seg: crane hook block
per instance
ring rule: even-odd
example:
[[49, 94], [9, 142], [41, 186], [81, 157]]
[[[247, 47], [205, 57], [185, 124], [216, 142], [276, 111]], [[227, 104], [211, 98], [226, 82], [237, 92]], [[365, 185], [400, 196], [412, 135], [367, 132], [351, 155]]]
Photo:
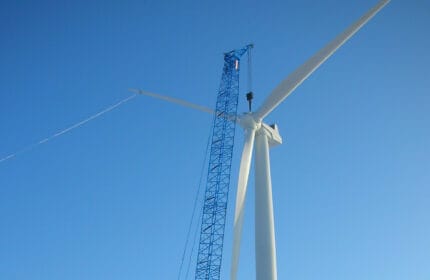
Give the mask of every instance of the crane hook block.
[[246, 98], [248, 102], [249, 107], [249, 111], [250, 113], [252, 109], [251, 104], [252, 106], [253, 92], [251, 91], [246, 94]]

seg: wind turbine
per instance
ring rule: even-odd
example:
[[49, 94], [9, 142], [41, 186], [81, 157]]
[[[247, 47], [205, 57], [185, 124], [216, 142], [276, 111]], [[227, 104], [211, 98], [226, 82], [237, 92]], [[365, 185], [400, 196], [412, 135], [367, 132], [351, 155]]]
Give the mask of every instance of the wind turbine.
[[[269, 148], [283, 143], [276, 125], [267, 125], [263, 120], [308, 77], [340, 47], [385, 6], [391, 0], [382, 0], [348, 28], [283, 80], [269, 95], [257, 111], [248, 113], [238, 116], [236, 120], [244, 130], [245, 136], [239, 171], [233, 231], [233, 244], [230, 276], [232, 280], [236, 280], [238, 267], [244, 214], [244, 206], [253, 151], [255, 153], [255, 244], [256, 266], [256, 280], [277, 280], [277, 273], [275, 235], [270, 167]], [[210, 113], [215, 113], [211, 109], [185, 101], [140, 90], [131, 90], [136, 92]]]
[[245, 132], [245, 141], [242, 154], [239, 172], [236, 202], [234, 222], [234, 233], [231, 272], [230, 276], [232, 280], [237, 279], [237, 273], [243, 222], [244, 206], [253, 149], [255, 150], [255, 239], [256, 273], [256, 280], [277, 280], [276, 251], [271, 179], [270, 168], [269, 147], [281, 144], [282, 140], [276, 125], [267, 125], [262, 121], [310, 75], [341, 46], [385, 6], [391, 0], [382, 0], [358, 20], [283, 80], [266, 99], [257, 111], [239, 116], [238, 121]]

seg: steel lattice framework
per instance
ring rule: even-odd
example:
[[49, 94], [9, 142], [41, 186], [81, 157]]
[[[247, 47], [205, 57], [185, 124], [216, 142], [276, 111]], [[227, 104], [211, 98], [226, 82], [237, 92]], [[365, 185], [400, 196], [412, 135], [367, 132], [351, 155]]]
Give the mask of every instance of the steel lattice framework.
[[224, 54], [224, 65], [220, 88], [218, 93], [214, 118], [206, 188], [205, 192], [199, 246], [197, 260], [195, 280], [216, 280], [220, 279], [224, 235], [231, 169], [238, 102], [239, 90], [239, 64], [241, 56], [247, 52], [253, 45], [249, 45], [241, 49], [232, 51]]

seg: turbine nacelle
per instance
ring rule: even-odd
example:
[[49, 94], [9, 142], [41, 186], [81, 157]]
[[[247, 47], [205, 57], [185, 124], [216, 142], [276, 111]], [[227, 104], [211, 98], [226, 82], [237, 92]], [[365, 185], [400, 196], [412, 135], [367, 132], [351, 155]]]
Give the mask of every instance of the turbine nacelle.
[[268, 140], [269, 146], [272, 147], [282, 144], [282, 137], [281, 137], [279, 132], [278, 127], [276, 124], [268, 125], [264, 123], [262, 123], [262, 125], [260, 129], [256, 131], [256, 135], [265, 134]]

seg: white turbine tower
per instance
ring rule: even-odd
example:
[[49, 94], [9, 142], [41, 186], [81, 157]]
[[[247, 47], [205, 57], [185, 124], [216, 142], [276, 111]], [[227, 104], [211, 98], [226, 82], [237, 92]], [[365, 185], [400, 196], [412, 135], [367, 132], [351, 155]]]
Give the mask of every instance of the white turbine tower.
[[[257, 111], [243, 114], [236, 119], [244, 130], [245, 138], [239, 171], [233, 231], [233, 240], [232, 259], [230, 275], [231, 280], [236, 280], [238, 267], [244, 214], [244, 206], [253, 151], [255, 151], [255, 237], [256, 273], [256, 280], [277, 280], [275, 235], [270, 168], [269, 147], [283, 143], [276, 125], [267, 125], [262, 120], [279, 105], [295, 89], [341, 46], [385, 6], [391, 0], [382, 0], [348, 28], [282, 81], [266, 99]], [[141, 90], [132, 89], [132, 91], [209, 113], [215, 113], [211, 109], [185, 101]]]

